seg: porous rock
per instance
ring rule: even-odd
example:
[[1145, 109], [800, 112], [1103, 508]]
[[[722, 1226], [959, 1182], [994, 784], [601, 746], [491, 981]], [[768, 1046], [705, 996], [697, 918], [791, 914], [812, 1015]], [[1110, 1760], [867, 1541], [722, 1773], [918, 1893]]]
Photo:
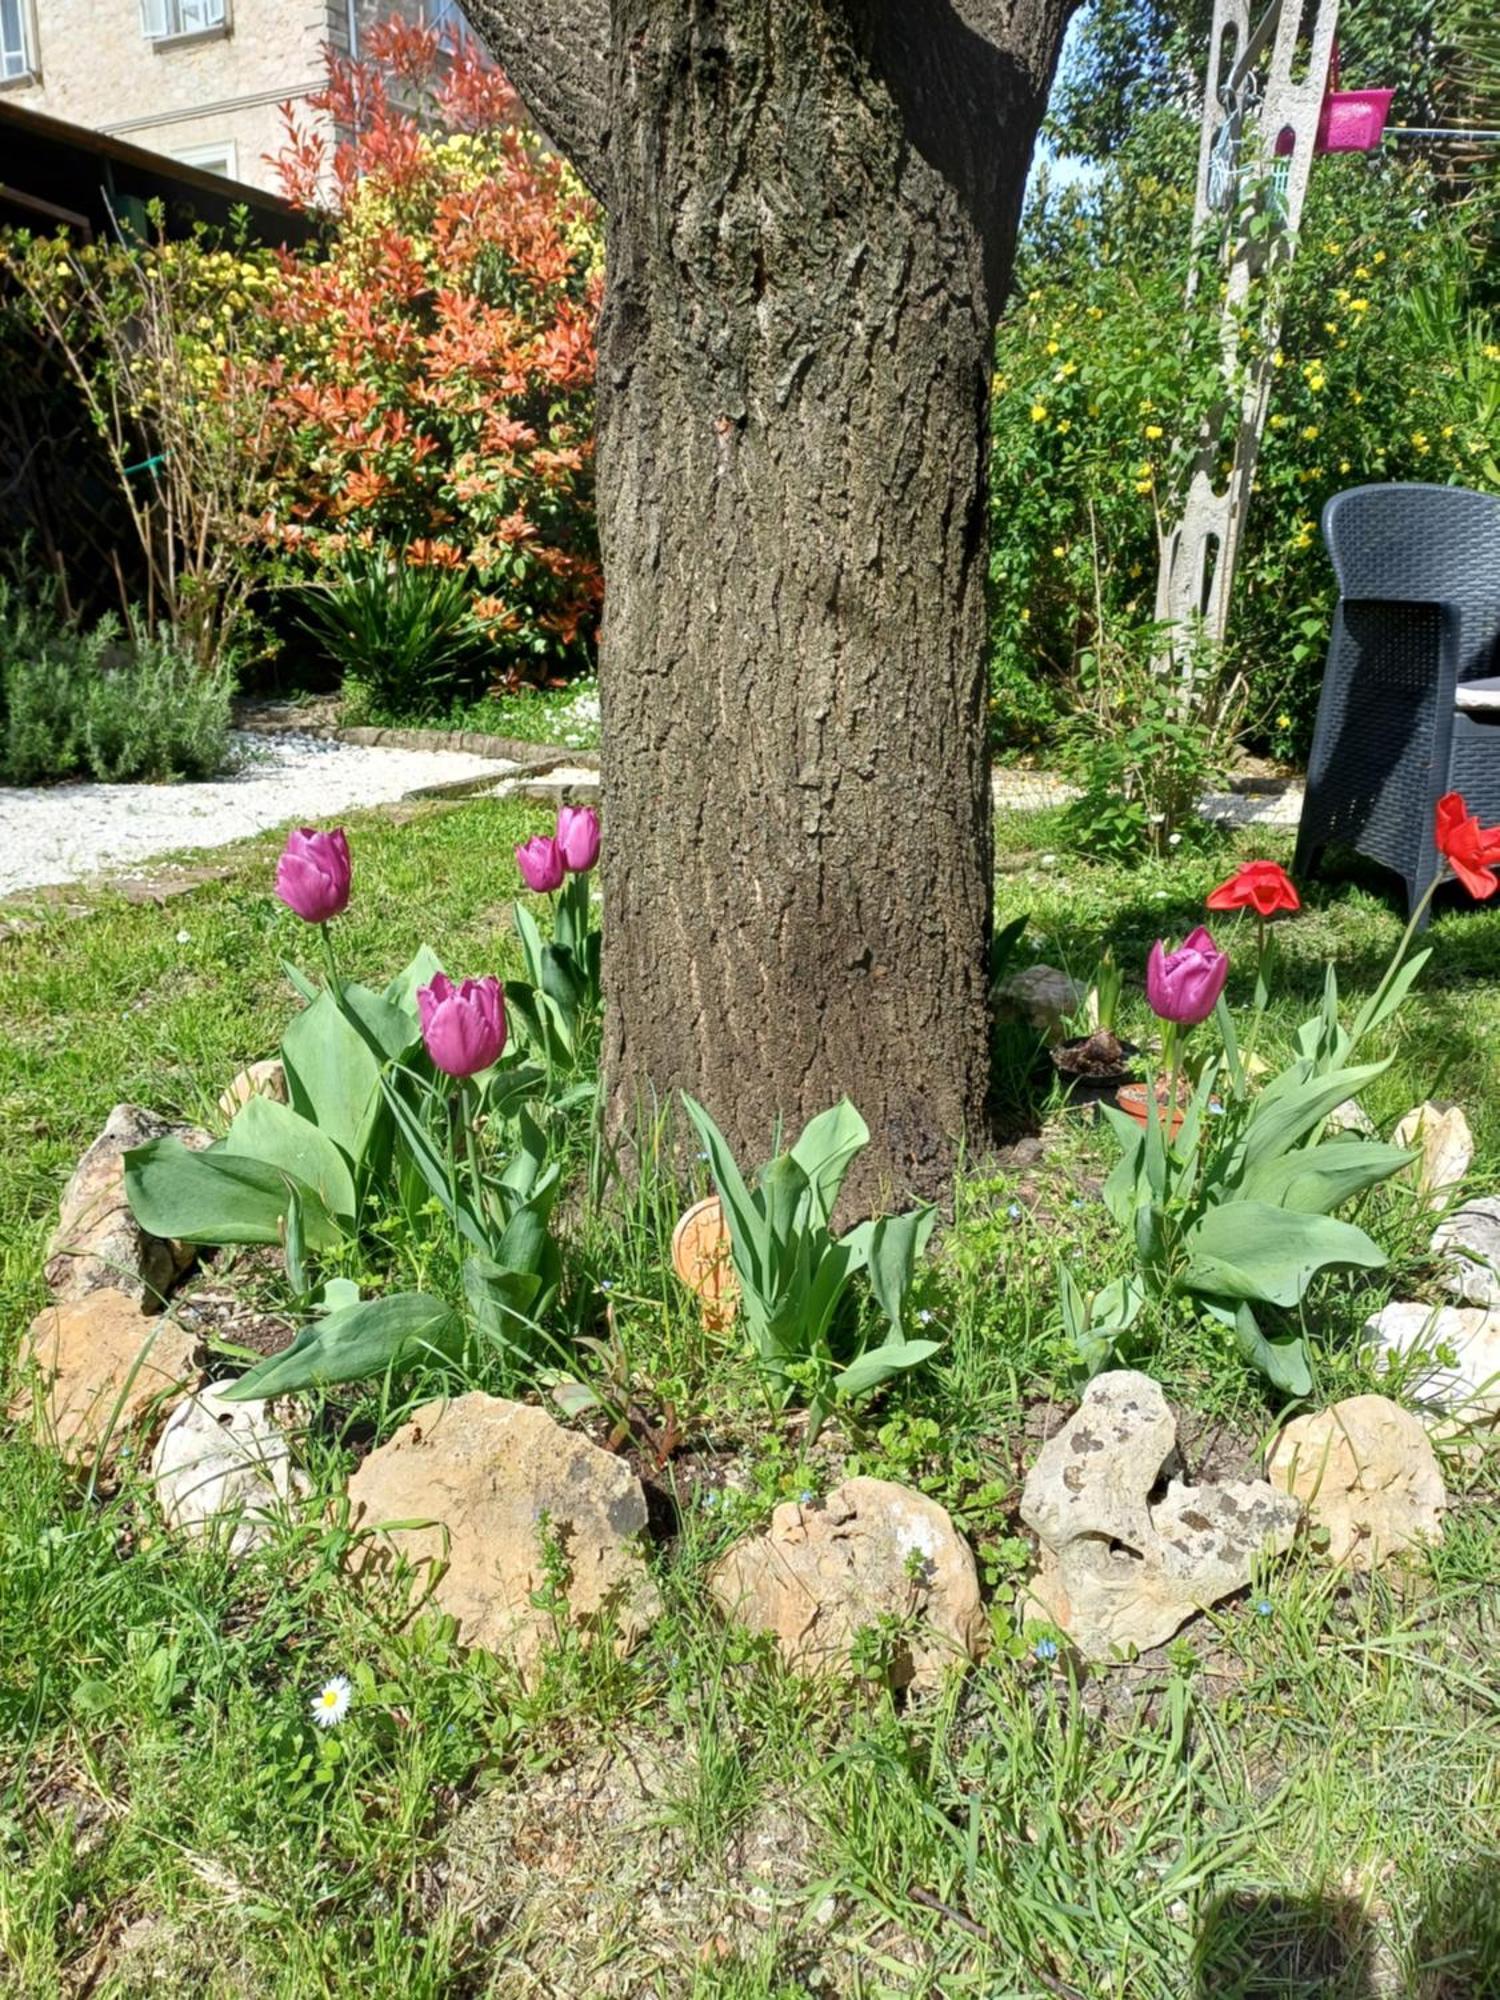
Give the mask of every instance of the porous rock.
[[122, 1293], [149, 1311], [159, 1310], [175, 1282], [194, 1260], [193, 1249], [150, 1235], [137, 1224], [127, 1202], [124, 1179], [124, 1153], [157, 1137], [174, 1136], [196, 1150], [210, 1145], [210, 1136], [197, 1127], [175, 1125], [138, 1106], [122, 1104], [115, 1106], [101, 1134], [81, 1157], [61, 1200], [59, 1222], [48, 1245], [45, 1280], [58, 1301], [75, 1301], [103, 1288]]
[[293, 1498], [308, 1491], [306, 1478], [292, 1467], [288, 1440], [263, 1401], [229, 1401], [205, 1386], [176, 1405], [163, 1428], [152, 1457], [152, 1475], [158, 1504], [168, 1525], [191, 1536], [204, 1537], [227, 1531], [230, 1553], [240, 1557], [271, 1539], [274, 1518]]
[[1370, 1394], [1354, 1397], [1289, 1422], [1277, 1438], [1266, 1467], [1272, 1484], [1303, 1501], [1313, 1523], [1327, 1530], [1329, 1560], [1356, 1570], [1371, 1570], [1403, 1551], [1441, 1539], [1446, 1492], [1433, 1447], [1417, 1415], [1384, 1397]]
[[268, 1058], [252, 1064], [237, 1074], [223, 1092], [218, 1101], [219, 1113], [228, 1121], [253, 1097], [263, 1096], [283, 1105], [288, 1102], [288, 1086], [284, 1066], [280, 1058]]
[[427, 1402], [385, 1443], [368, 1456], [349, 1481], [350, 1523], [361, 1536], [353, 1567], [368, 1580], [390, 1575], [403, 1560], [432, 1606], [456, 1619], [461, 1642], [512, 1658], [532, 1679], [554, 1634], [554, 1615], [532, 1598], [560, 1586], [567, 1620], [587, 1639], [607, 1629], [621, 1653], [637, 1642], [662, 1609], [640, 1545], [648, 1521], [644, 1491], [623, 1461], [553, 1421], [544, 1411], [475, 1391], [452, 1400]]
[[1062, 1038], [1067, 1022], [1077, 1013], [1085, 997], [1085, 988], [1059, 969], [1040, 963], [1010, 975], [996, 988], [996, 999], [1002, 1015], [1021, 1019], [1052, 1043]]
[[1440, 1281], [1446, 1290], [1468, 1306], [1500, 1307], [1500, 1197], [1478, 1197], [1463, 1204], [1437, 1227], [1431, 1241], [1432, 1254], [1440, 1260]]
[[1410, 1390], [1425, 1408], [1437, 1413], [1486, 1424], [1500, 1418], [1500, 1311], [1477, 1307], [1435, 1307], [1419, 1302], [1392, 1302], [1365, 1322], [1364, 1335], [1391, 1362], [1404, 1366], [1418, 1356], [1420, 1372], [1411, 1377]]
[[31, 1418], [41, 1436], [73, 1463], [87, 1465], [113, 1458], [162, 1398], [193, 1379], [196, 1340], [169, 1318], [144, 1314], [136, 1300], [107, 1287], [46, 1308], [33, 1321], [23, 1341], [20, 1359], [23, 1384], [12, 1404], [12, 1415]]
[[979, 1657], [985, 1630], [974, 1557], [941, 1505], [900, 1483], [854, 1476], [833, 1489], [820, 1505], [785, 1502], [775, 1508], [767, 1531], [734, 1544], [709, 1573], [708, 1590], [727, 1615], [756, 1632], [772, 1634], [787, 1665], [805, 1675], [850, 1672], [862, 1633], [883, 1631], [890, 1637], [883, 1664], [891, 1685], [921, 1691], [938, 1682], [946, 1668]]
[[1022, 1614], [1054, 1624], [1087, 1658], [1104, 1661], [1163, 1644], [1193, 1615], [1247, 1585], [1256, 1560], [1288, 1548], [1300, 1517], [1300, 1503], [1259, 1480], [1188, 1486], [1172, 1477], [1159, 1500], [1150, 1496], [1175, 1454], [1176, 1424], [1158, 1384], [1139, 1372], [1119, 1369], [1094, 1378], [1070, 1422], [1044, 1446], [1024, 1485], [1020, 1512], [1043, 1546]]
[[1417, 1148], [1420, 1156], [1407, 1170], [1431, 1206], [1441, 1210], [1468, 1173], [1474, 1154], [1474, 1139], [1465, 1114], [1459, 1106], [1426, 1101], [1406, 1114], [1398, 1123], [1393, 1134], [1393, 1143], [1402, 1149]]

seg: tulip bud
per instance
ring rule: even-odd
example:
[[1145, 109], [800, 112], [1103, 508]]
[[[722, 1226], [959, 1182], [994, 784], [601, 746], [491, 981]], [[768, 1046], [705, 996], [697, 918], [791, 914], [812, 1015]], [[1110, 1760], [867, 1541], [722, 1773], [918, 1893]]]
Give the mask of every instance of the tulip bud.
[[505, 1046], [507, 1034], [503, 989], [495, 976], [465, 980], [456, 989], [445, 974], [439, 973], [416, 996], [424, 1043], [434, 1064], [450, 1076], [463, 1080], [496, 1063]]
[[352, 864], [346, 834], [341, 828], [326, 832], [304, 827], [290, 832], [276, 870], [275, 887], [277, 895], [298, 917], [311, 924], [323, 924], [340, 915], [348, 904], [351, 888]]
[[568, 870], [575, 873], [588, 872], [596, 862], [600, 846], [600, 824], [597, 813], [591, 808], [563, 805], [558, 811], [556, 841]]
[[1226, 982], [1229, 965], [1228, 956], [1217, 948], [1208, 930], [1199, 925], [1177, 950], [1168, 953], [1160, 939], [1152, 946], [1147, 965], [1146, 988], [1148, 1004], [1161, 1020], [1189, 1026], [1202, 1022], [1212, 1013]]
[[557, 840], [547, 836], [536, 836], [515, 848], [515, 857], [522, 876], [528, 887], [536, 893], [549, 893], [560, 887], [567, 871], [567, 865]]

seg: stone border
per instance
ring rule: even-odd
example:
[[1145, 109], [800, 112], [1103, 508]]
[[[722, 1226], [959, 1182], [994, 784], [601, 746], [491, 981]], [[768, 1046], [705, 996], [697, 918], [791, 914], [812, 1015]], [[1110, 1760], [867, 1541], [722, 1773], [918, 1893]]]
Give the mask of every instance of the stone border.
[[252, 734], [269, 735], [299, 734], [364, 747], [462, 753], [514, 764], [529, 775], [541, 775], [563, 763], [598, 771], [598, 750], [540, 743], [475, 731], [410, 727], [344, 726], [326, 718], [338, 712], [332, 703], [301, 709], [289, 704], [236, 703], [233, 726]]

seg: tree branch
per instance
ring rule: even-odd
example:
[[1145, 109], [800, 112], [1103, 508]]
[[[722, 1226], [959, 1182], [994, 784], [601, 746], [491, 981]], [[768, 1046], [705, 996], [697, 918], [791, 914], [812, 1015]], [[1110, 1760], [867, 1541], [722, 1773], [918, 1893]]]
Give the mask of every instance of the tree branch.
[[592, 193], [607, 207], [610, 201], [607, 151], [610, 0], [465, 0], [465, 11], [478, 36], [506, 72], [538, 128], [568, 158]]

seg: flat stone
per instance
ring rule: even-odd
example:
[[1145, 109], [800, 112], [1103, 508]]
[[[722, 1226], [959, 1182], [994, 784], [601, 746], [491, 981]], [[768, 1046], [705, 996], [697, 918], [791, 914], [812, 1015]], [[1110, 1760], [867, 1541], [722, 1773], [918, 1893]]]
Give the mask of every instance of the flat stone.
[[890, 1685], [921, 1691], [938, 1684], [947, 1668], [979, 1657], [986, 1631], [974, 1557], [945, 1510], [926, 1496], [895, 1482], [855, 1476], [832, 1490], [820, 1506], [785, 1501], [774, 1510], [768, 1532], [739, 1541], [717, 1562], [708, 1579], [709, 1593], [729, 1617], [757, 1632], [773, 1634], [786, 1665], [803, 1675], [847, 1674], [854, 1666], [861, 1633], [886, 1630], [893, 1635], [886, 1670]]
[[61, 1200], [59, 1222], [48, 1244], [45, 1276], [50, 1291], [58, 1301], [75, 1301], [103, 1288], [123, 1293], [151, 1312], [159, 1310], [179, 1276], [190, 1266], [197, 1252], [146, 1233], [135, 1221], [125, 1196], [124, 1153], [155, 1138], [174, 1135], [196, 1150], [210, 1145], [210, 1135], [193, 1126], [175, 1125], [138, 1106], [123, 1104], [115, 1106], [102, 1132], [80, 1159]]
[[1325, 1124], [1330, 1131], [1352, 1134], [1362, 1138], [1374, 1138], [1378, 1136], [1373, 1120], [1355, 1098], [1349, 1098], [1336, 1105], [1328, 1115]]
[[267, 1058], [252, 1064], [237, 1074], [218, 1099], [218, 1111], [227, 1120], [232, 1120], [236, 1113], [254, 1096], [264, 1096], [277, 1103], [286, 1104], [289, 1100], [288, 1086], [284, 1066], [279, 1058]]
[[1419, 1148], [1420, 1158], [1407, 1170], [1432, 1208], [1442, 1210], [1468, 1173], [1474, 1157], [1474, 1139], [1466, 1117], [1460, 1106], [1426, 1101], [1405, 1115], [1394, 1129], [1393, 1142], [1398, 1148]]
[[1266, 1462], [1266, 1477], [1279, 1491], [1297, 1495], [1315, 1526], [1328, 1529], [1328, 1560], [1354, 1570], [1375, 1570], [1394, 1556], [1442, 1539], [1442, 1517], [1448, 1501], [1435, 1451], [1420, 1418], [1385, 1396], [1350, 1396], [1327, 1409], [1293, 1419], [1279, 1435]]
[[1436, 1228], [1430, 1250], [1441, 1261], [1440, 1281], [1445, 1289], [1466, 1304], [1500, 1308], [1500, 1197], [1478, 1197], [1466, 1202]]
[[1106, 1661], [1164, 1644], [1189, 1618], [1246, 1586], [1256, 1561], [1289, 1547], [1300, 1517], [1300, 1504], [1263, 1481], [1187, 1484], [1173, 1478], [1158, 1501], [1149, 1498], [1176, 1451], [1176, 1425], [1158, 1384], [1137, 1371], [1119, 1370], [1094, 1377], [1074, 1418], [1044, 1446], [1024, 1485], [1020, 1513], [1042, 1542], [1040, 1565], [1027, 1588], [1021, 1611], [1055, 1626], [1089, 1659]]
[[229, 1402], [206, 1386], [175, 1405], [158, 1439], [152, 1459], [152, 1475], [158, 1503], [168, 1525], [198, 1539], [228, 1532], [228, 1546], [232, 1555], [242, 1556], [272, 1539], [275, 1518], [283, 1514], [291, 1500], [308, 1492], [308, 1480], [292, 1467], [288, 1440], [264, 1402]]
[[1500, 1311], [1477, 1307], [1434, 1307], [1418, 1302], [1393, 1302], [1366, 1321], [1363, 1332], [1389, 1363], [1407, 1364], [1415, 1354], [1433, 1357], [1412, 1385], [1422, 1404], [1441, 1414], [1489, 1424], [1500, 1417]]
[[111, 1461], [164, 1396], [174, 1392], [193, 1379], [196, 1343], [193, 1336], [167, 1318], [143, 1314], [138, 1301], [117, 1290], [105, 1288], [47, 1308], [34, 1319], [23, 1340], [19, 1361], [23, 1378], [35, 1368], [40, 1381], [24, 1380], [10, 1408], [14, 1417], [31, 1419], [40, 1434], [71, 1463], [86, 1465]]
[[1057, 968], [1040, 963], [1009, 975], [997, 988], [995, 997], [1001, 1016], [1021, 1019], [1051, 1042], [1061, 1040], [1070, 1019], [1077, 1014], [1086, 996], [1085, 989], [1076, 981]]
[[552, 1585], [548, 1554], [562, 1568], [566, 1618], [588, 1640], [607, 1629], [620, 1653], [634, 1645], [661, 1611], [660, 1597], [646, 1567], [642, 1544], [648, 1516], [643, 1489], [622, 1460], [554, 1422], [543, 1410], [475, 1392], [426, 1404], [358, 1468], [348, 1484], [351, 1523], [363, 1537], [352, 1567], [368, 1580], [386, 1577], [403, 1561], [432, 1606], [456, 1619], [460, 1640], [515, 1660], [527, 1680], [534, 1680], [554, 1636], [554, 1614], [532, 1601]]
[[1426, 1430], [1416, 1414], [1380, 1395], [1361, 1395], [1291, 1421], [1279, 1434], [1267, 1463], [1270, 1483], [1302, 1501], [1312, 1522], [1328, 1531], [1330, 1561], [1357, 1570], [1373, 1570], [1394, 1556], [1441, 1539], [1447, 1498], [1441, 1472]]

